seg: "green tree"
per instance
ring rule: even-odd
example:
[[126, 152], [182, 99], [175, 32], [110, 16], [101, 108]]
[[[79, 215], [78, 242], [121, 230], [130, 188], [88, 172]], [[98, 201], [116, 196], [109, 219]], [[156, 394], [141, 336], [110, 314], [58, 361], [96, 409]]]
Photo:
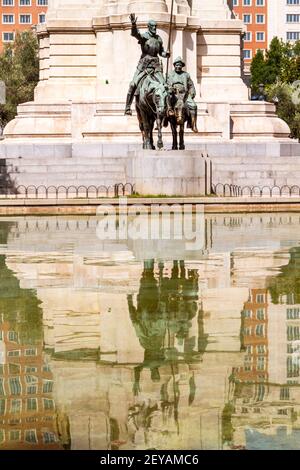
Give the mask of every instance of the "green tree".
[[291, 137], [293, 138], [300, 139], [300, 104], [295, 103], [292, 98], [293, 89], [292, 85], [287, 83], [278, 82], [274, 84], [267, 87], [267, 97], [268, 101], [272, 101], [277, 103], [277, 112], [278, 116], [286, 122], [289, 126], [291, 130]]
[[266, 64], [263, 52], [259, 49], [253, 59], [251, 63], [250, 72], [251, 70], [251, 83], [252, 93], [256, 93], [258, 91], [258, 87], [260, 83], [265, 83], [266, 77]]
[[39, 76], [38, 42], [35, 34], [31, 31], [25, 31], [21, 33], [17, 32], [14, 42], [6, 45], [0, 57], [0, 80], [4, 81], [6, 88], [6, 104], [0, 106], [0, 126], [3, 128], [9, 121], [15, 117], [17, 110], [17, 106], [21, 103], [31, 101], [34, 95], [34, 89], [37, 84]]
[[271, 42], [269, 50], [267, 50], [266, 55], [266, 69], [265, 84], [270, 84], [274, 83], [281, 78], [282, 71], [285, 63], [285, 54], [288, 52], [283, 42], [278, 37], [274, 37]]

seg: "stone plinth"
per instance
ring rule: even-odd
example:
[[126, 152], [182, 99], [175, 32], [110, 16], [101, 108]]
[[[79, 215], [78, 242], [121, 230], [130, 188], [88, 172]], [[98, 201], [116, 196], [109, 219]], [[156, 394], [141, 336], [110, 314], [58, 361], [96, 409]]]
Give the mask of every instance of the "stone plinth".
[[[188, 195], [193, 187], [194, 195], [203, 194], [205, 161], [201, 155], [208, 155], [212, 163], [212, 180], [214, 184], [225, 183], [243, 186], [268, 186], [299, 185], [300, 171], [300, 143], [279, 142], [227, 141], [213, 141], [209, 140], [201, 142], [191, 141], [187, 143], [185, 151], [143, 151], [140, 143], [121, 142], [117, 143], [101, 142], [95, 140], [74, 142], [69, 139], [61, 139], [51, 141], [34, 141], [19, 139], [5, 141], [0, 144], [0, 158], [8, 176], [15, 186], [42, 186], [81, 186], [111, 186], [118, 183], [138, 182], [138, 192], [142, 194], [155, 194]], [[210, 186], [209, 163], [207, 169], [207, 192]], [[171, 148], [171, 142], [165, 141], [166, 148]], [[153, 188], [148, 186], [150, 179], [153, 179]]]
[[135, 183], [135, 189], [139, 194], [168, 195], [183, 195], [210, 194], [209, 181], [210, 183], [210, 169], [209, 160], [201, 155], [196, 151], [131, 151], [128, 156], [127, 171], [128, 181]]

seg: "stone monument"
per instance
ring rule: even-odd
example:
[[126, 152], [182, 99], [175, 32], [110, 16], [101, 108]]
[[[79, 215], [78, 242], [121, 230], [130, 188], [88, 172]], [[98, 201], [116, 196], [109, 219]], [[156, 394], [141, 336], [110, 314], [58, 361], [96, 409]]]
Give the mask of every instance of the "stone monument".
[[[212, 158], [225, 156], [240, 157], [251, 153], [259, 141], [268, 157], [281, 156], [283, 142], [290, 146], [288, 125], [278, 118], [273, 103], [249, 100], [249, 91], [242, 78], [242, 34], [245, 29], [243, 22], [234, 18], [226, 0], [175, 0], [170, 50], [171, 54], [170, 63], [178, 56], [182, 58], [195, 86], [198, 111], [197, 126], [199, 133], [186, 132], [187, 149], [184, 154], [169, 152], [153, 152], [150, 156], [140, 151], [141, 138], [136, 116], [124, 115], [126, 94], [140, 55], [135, 39], [130, 36], [131, 25], [129, 15], [134, 12], [138, 17], [138, 25], [142, 32], [146, 30], [150, 18], [154, 20], [164, 44], [168, 44], [168, 32], [170, 17], [170, 0], [50, 0], [45, 24], [38, 27], [40, 50], [40, 80], [35, 91], [34, 101], [19, 105], [17, 117], [7, 125], [4, 131], [5, 140], [0, 146], [0, 157], [6, 159], [11, 168], [11, 174], [18, 184], [100, 184], [113, 182], [143, 180], [145, 174], [137, 169], [148, 168], [147, 177], [154, 181], [152, 194], [199, 194], [204, 192], [199, 179], [205, 169], [198, 156], [207, 152]], [[29, 174], [30, 168], [25, 169], [27, 157], [41, 167], [35, 176]], [[164, 141], [171, 143], [171, 131], [169, 127], [164, 133]], [[55, 176], [53, 162], [60, 166], [60, 174]], [[158, 183], [158, 177], [168, 179], [168, 185]], [[150, 181], [146, 189], [141, 185], [138, 192], [149, 191]], [[76, 165], [85, 165], [85, 171], [77, 169]], [[177, 180], [169, 184], [173, 176]]]

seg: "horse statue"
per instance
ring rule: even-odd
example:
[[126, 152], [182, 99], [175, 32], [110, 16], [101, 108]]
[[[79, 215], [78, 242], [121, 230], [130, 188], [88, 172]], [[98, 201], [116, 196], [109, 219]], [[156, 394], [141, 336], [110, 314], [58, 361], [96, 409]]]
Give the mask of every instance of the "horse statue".
[[140, 85], [138, 93], [136, 97], [136, 108], [139, 125], [143, 139], [143, 149], [147, 149], [154, 150], [155, 148], [153, 138], [153, 134], [154, 124], [156, 123], [158, 134], [157, 146], [159, 149], [163, 148], [162, 131], [162, 127], [166, 114], [167, 86], [155, 79], [154, 74], [149, 73]]
[[186, 121], [189, 125], [191, 117], [189, 109], [187, 104], [188, 92], [185, 87], [181, 84], [178, 83], [170, 87], [169, 96], [169, 103], [167, 115], [167, 120], [170, 124], [172, 132], [173, 140], [172, 146], [172, 150], [178, 150], [178, 135], [177, 128], [179, 125], [179, 150], [185, 150], [184, 139], [184, 125]]

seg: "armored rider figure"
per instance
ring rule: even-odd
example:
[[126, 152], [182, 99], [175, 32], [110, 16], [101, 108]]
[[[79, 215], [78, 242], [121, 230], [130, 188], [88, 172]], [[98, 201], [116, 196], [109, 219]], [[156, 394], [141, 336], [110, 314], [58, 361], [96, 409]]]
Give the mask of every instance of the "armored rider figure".
[[168, 75], [167, 83], [171, 87], [177, 84], [182, 85], [186, 91], [188, 95], [186, 101], [186, 106], [188, 107], [190, 115], [190, 122], [188, 122], [187, 127], [190, 127], [194, 132], [198, 132], [197, 125], [197, 106], [194, 100], [196, 93], [195, 87], [193, 82], [188, 72], [182, 70], [185, 64], [181, 57], [177, 57], [173, 64], [175, 69]]
[[132, 23], [131, 35], [137, 39], [141, 47], [142, 53], [135, 73], [133, 79], [130, 84], [127, 96], [125, 112], [125, 115], [132, 115], [131, 106], [135, 94], [139, 85], [143, 79], [148, 73], [152, 72], [154, 77], [161, 83], [165, 84], [162, 67], [158, 56], [166, 57], [170, 57], [170, 53], [164, 50], [163, 46], [163, 42], [160, 36], [156, 34], [157, 24], [153, 19], [148, 22], [148, 31], [142, 35], [136, 26], [137, 19], [135, 14], [130, 14], [131, 25]]

